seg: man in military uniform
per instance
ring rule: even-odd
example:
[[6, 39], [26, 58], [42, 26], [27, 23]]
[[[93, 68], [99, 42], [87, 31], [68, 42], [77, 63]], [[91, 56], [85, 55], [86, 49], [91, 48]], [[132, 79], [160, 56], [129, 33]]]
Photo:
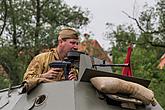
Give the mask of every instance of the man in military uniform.
[[[71, 28], [64, 28], [66, 29], [62, 29], [58, 34], [58, 44], [57, 48], [54, 48], [52, 49], [48, 52], [42, 53], [34, 57], [30, 64], [29, 65], [24, 75], [24, 79], [23, 79], [26, 84], [28, 84], [28, 89], [32, 87], [37, 85], [39, 83], [44, 82], [57, 81], [64, 80], [65, 78], [63, 73], [64, 73], [62, 69], [60, 68], [51, 68], [49, 67], [49, 63], [50, 63], [57, 60], [64, 60], [64, 58], [66, 58], [68, 51], [75, 50], [79, 49], [78, 48], [79, 37], [78, 32]], [[72, 69], [71, 70], [69, 73], [68, 79], [71, 80], [77, 80], [77, 72]]]

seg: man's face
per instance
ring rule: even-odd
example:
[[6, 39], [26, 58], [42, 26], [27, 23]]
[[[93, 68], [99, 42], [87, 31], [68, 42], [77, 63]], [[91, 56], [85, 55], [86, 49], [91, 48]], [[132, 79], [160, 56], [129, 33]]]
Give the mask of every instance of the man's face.
[[61, 45], [63, 52], [67, 54], [68, 52], [69, 51], [74, 50], [78, 50], [78, 48], [79, 40], [77, 39], [66, 39], [61, 41]]

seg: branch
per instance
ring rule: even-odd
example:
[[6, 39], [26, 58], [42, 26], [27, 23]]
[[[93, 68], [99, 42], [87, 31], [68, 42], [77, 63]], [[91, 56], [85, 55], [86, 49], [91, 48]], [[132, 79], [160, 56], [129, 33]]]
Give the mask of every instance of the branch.
[[160, 47], [165, 48], [165, 45], [161, 44], [156, 44], [153, 42], [148, 41], [148, 43], [152, 46], [156, 47]]
[[12, 27], [13, 25], [12, 29], [13, 33], [12, 34], [12, 42], [14, 46], [15, 49], [17, 49], [17, 39], [16, 34], [17, 36], [16, 22], [16, 16], [15, 11], [13, 7], [13, 1], [11, 0], [9, 0], [9, 5], [11, 13]]
[[127, 12], [122, 11], [124, 14], [128, 16], [128, 18], [133, 19], [134, 20], [141, 31], [145, 32], [145, 31], [140, 25], [137, 19], [133, 17], [132, 17], [126, 13]]
[[[150, 45], [156, 47], [160, 47], [165, 48], [165, 45], [161, 44], [157, 44], [153, 42], [149, 41], [147, 41]], [[135, 41], [131, 42], [133, 41], [130, 42], [137, 45], [145, 45], [147, 43], [145, 42], [141, 42]], [[128, 41], [123, 39], [120, 39], [116, 40], [116, 42], [128, 42]]]
[[165, 32], [165, 29], [161, 29], [163, 30], [157, 30], [149, 32], [147, 33], [152, 34], [157, 34]]
[[150, 31], [149, 33], [149, 31], [145, 31], [141, 26], [136, 18], [132, 17], [126, 13], [127, 12], [122, 11], [124, 14], [128, 16], [128, 18], [129, 18], [135, 21], [140, 30], [145, 33], [150, 34], [157, 34], [165, 32], [165, 29], [159, 30]]

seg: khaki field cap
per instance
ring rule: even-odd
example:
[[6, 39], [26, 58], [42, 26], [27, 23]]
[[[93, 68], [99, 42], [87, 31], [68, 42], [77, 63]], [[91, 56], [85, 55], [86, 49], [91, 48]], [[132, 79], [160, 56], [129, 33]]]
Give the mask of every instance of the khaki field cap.
[[59, 40], [60, 38], [63, 39], [78, 39], [79, 34], [78, 33], [78, 32], [71, 28], [64, 28], [66, 29], [62, 29], [59, 33]]

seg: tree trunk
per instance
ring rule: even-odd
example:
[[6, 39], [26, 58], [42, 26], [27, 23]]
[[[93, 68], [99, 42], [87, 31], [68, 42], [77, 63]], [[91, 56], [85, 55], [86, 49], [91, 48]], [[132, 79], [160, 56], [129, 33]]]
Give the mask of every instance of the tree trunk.
[[17, 38], [16, 33], [16, 25], [15, 16], [15, 12], [13, 7], [12, 0], [9, 0], [10, 8], [10, 10], [12, 14], [11, 16], [12, 20], [13, 30], [12, 37], [13, 41], [12, 41], [15, 49], [17, 49], [17, 40], [16, 36]]
[[3, 22], [4, 22], [0, 33], [0, 37], [2, 35], [6, 25], [7, 13], [7, 7], [6, 0], [3, 0], [2, 3], [3, 4], [4, 2], [4, 7], [5, 9]]
[[37, 1], [36, 10], [36, 23], [35, 36], [35, 44], [38, 45], [38, 40], [40, 27], [40, 17], [41, 17], [40, 13], [41, 15], [40, 11], [41, 13], [40, 0], [35, 0]]

